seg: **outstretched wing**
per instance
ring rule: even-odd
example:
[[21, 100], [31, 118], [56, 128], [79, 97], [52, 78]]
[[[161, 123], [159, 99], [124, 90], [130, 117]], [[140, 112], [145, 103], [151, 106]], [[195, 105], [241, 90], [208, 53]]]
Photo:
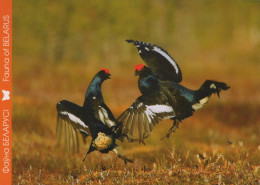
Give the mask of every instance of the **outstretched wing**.
[[59, 145], [63, 139], [63, 141], [65, 145], [65, 149], [68, 151], [72, 150], [75, 151], [79, 151], [80, 139], [80, 134], [83, 138], [85, 143], [85, 141], [86, 137], [90, 135], [90, 130], [88, 126], [84, 122], [81, 115], [82, 111], [82, 107], [79, 106], [71, 102], [64, 100], [63, 100], [57, 103], [57, 124], [56, 131], [58, 138], [58, 145]]
[[[126, 135], [130, 142], [131, 141], [137, 141], [142, 142], [145, 138], [149, 137], [150, 134], [153, 129], [154, 126], [161, 120], [165, 119], [174, 118], [175, 117], [175, 113], [172, 107], [162, 98], [155, 98], [152, 96], [141, 96], [136, 99], [132, 105], [119, 116], [118, 121], [123, 123], [122, 135]], [[135, 132], [138, 128], [138, 134]]]
[[152, 70], [159, 78], [160, 80], [165, 81], [167, 80], [172, 81], [178, 83], [182, 81], [182, 73], [176, 61], [169, 55], [167, 51], [162, 48], [161, 47], [154, 44], [137, 41], [131, 40], [125, 40], [129, 43], [132, 43], [137, 47], [139, 54], [141, 57]]

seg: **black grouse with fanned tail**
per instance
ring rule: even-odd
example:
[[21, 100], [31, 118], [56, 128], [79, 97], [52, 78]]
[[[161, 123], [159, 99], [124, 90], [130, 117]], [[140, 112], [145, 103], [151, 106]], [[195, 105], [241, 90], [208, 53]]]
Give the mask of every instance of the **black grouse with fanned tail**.
[[[211, 94], [216, 93], [219, 95], [220, 91], [229, 89], [229, 87], [224, 83], [211, 80], [206, 80], [201, 87], [197, 90], [191, 90], [173, 81], [163, 81], [157, 78], [157, 76], [153, 73], [151, 69], [139, 63], [135, 68], [135, 75], [139, 75], [138, 83], [139, 89], [142, 95], [136, 99], [134, 103], [125, 111], [119, 116], [118, 121], [124, 123], [122, 132], [127, 136], [130, 141], [136, 141], [143, 142], [143, 140], [149, 136], [154, 126], [161, 120], [166, 119], [170, 119], [174, 120], [173, 126], [170, 129], [166, 136], [169, 137], [171, 133], [175, 131], [178, 126], [179, 122], [188, 117], [192, 116], [193, 112], [197, 110], [202, 108], [208, 101]], [[134, 135], [136, 128], [137, 128], [138, 134]]]
[[[191, 116], [194, 111], [200, 109], [205, 105], [208, 100], [209, 96], [213, 93], [218, 93], [218, 97], [221, 90], [225, 90], [229, 88], [225, 83], [207, 80], [200, 89], [196, 91], [190, 90], [178, 84], [182, 79], [182, 74], [178, 64], [176, 62], [169, 54], [168, 52], [159, 46], [154, 44], [142, 42], [143, 41], [125, 40], [129, 43], [133, 43], [137, 48], [139, 54], [143, 60], [147, 63], [154, 78], [158, 78], [163, 85], [162, 91], [171, 104], [175, 104], [175, 107], [173, 106], [176, 116], [170, 119], [174, 119], [173, 125], [170, 129], [166, 136], [168, 137], [173, 132], [178, 128], [179, 122], [187, 117]], [[149, 83], [146, 82], [147, 77], [139, 80], [139, 89], [143, 95], [144, 88], [147, 91], [154, 91], [155, 86], [150, 88]], [[135, 71], [140, 71], [142, 64], [136, 66]], [[168, 89], [165, 92], [165, 87], [168, 87]], [[119, 117], [122, 119], [124, 114]], [[173, 93], [175, 96], [171, 97]]]
[[58, 144], [60, 144], [63, 139], [67, 150], [75, 150], [79, 151], [80, 141], [79, 136], [80, 134], [85, 142], [87, 136], [91, 136], [92, 140], [88, 151], [85, 156], [84, 160], [88, 154], [95, 150], [97, 150], [103, 153], [107, 153], [112, 150], [116, 155], [118, 157], [122, 159], [126, 162], [133, 162], [133, 161], [119, 154], [115, 147], [117, 147], [116, 140], [120, 138], [122, 133], [122, 124], [115, 119], [112, 113], [105, 103], [102, 96], [101, 87], [102, 83], [111, 76], [108, 69], [101, 69], [95, 76], [91, 82], [86, 92], [85, 99], [83, 106], [80, 106], [66, 100], [63, 100], [57, 103], [57, 111], [58, 117], [57, 126]]

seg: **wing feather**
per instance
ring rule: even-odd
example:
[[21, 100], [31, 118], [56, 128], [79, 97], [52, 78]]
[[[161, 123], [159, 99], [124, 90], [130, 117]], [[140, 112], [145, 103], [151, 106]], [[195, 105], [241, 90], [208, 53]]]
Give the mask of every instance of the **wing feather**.
[[144, 61], [152, 70], [159, 78], [160, 80], [167, 81], [165, 80], [173, 81], [177, 83], [181, 82], [182, 80], [182, 73], [177, 63], [169, 53], [165, 50], [159, 46], [154, 44], [137, 41], [131, 40], [125, 40], [129, 43], [133, 43], [137, 48], [138, 52], [140, 56]]
[[138, 112], [136, 111], [134, 111], [132, 125], [131, 124], [131, 129], [130, 134], [131, 138], [133, 138], [135, 129], [138, 119]]
[[56, 133], [58, 137], [58, 141], [57, 145], [59, 146], [63, 141], [64, 143], [64, 149], [67, 151], [79, 151], [79, 146], [80, 144], [78, 135], [81, 134], [84, 138], [89, 135], [91, 134], [89, 127], [83, 120], [82, 115], [82, 107], [79, 106], [75, 104], [65, 100], [61, 100], [57, 105], [57, 122]]
[[[118, 121], [123, 123], [123, 134], [124, 134], [128, 137], [129, 141], [137, 141], [142, 142], [145, 138], [149, 137], [150, 134], [153, 129], [154, 126], [164, 119], [174, 118], [175, 117], [175, 113], [172, 107], [163, 101], [161, 104], [158, 104], [158, 99], [144, 97], [145, 96], [139, 96], [141, 97], [137, 98], [133, 104], [119, 116]], [[137, 138], [135, 133], [138, 129], [138, 131]], [[124, 120], [126, 122], [121, 122]]]
[[138, 114], [138, 119], [139, 133], [139, 142], [142, 142], [144, 137], [142, 136], [144, 135], [143, 122], [144, 121], [143, 118], [142, 114]]
[[79, 137], [75, 129], [74, 135], [75, 133], [76, 140], [76, 144], [77, 152], [79, 152], [79, 148], [80, 144], [79, 141]]
[[56, 130], [56, 134], [58, 137], [57, 147], [58, 146], [59, 146], [61, 142], [61, 137], [62, 125], [62, 121], [63, 121], [58, 115], [57, 117], [57, 123]]
[[69, 147], [68, 140], [69, 139], [68, 136], [68, 124], [65, 124], [65, 136], [64, 134], [65, 138], [65, 151], [68, 152], [69, 151]]
[[[125, 112], [119, 116], [117, 120], [121, 122], [123, 122], [127, 119], [129, 115], [129, 113], [127, 112]], [[126, 116], [127, 114], [128, 116]]]
[[[120, 122], [123, 123], [129, 118], [130, 114], [129, 112], [125, 112], [125, 114], [120, 118], [122, 118]], [[120, 119], [119, 118], [119, 120], [120, 120]]]
[[134, 117], [133, 110], [134, 109], [130, 109], [129, 116], [129, 118], [128, 118], [123, 131], [124, 134], [128, 134], [132, 125], [133, 117]]
[[148, 121], [144, 113], [142, 113], [143, 122], [144, 128], [144, 133], [143, 137], [145, 138], [149, 136], [151, 131], [149, 125]]

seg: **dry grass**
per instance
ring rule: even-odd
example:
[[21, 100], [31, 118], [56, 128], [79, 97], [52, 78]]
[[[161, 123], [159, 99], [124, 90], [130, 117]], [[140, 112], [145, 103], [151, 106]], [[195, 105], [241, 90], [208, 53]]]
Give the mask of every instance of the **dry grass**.
[[[260, 122], [259, 113], [260, 107], [257, 102], [249, 101], [244, 101], [249, 94], [237, 95], [238, 101], [234, 101], [232, 94], [238, 87], [230, 81], [232, 88], [228, 91], [222, 93], [221, 100], [214, 96], [205, 108], [195, 113], [193, 117], [187, 119], [180, 125], [180, 129], [167, 140], [160, 141], [160, 137], [165, 134], [171, 124], [170, 120], [160, 123], [161, 127], [157, 126], [145, 145], [120, 143], [120, 150], [126, 155], [135, 159], [135, 163], [126, 165], [111, 153], [107, 154], [102, 154], [95, 152], [89, 155], [86, 162], [82, 161], [88, 146], [84, 146], [79, 154], [65, 154], [62, 148], [56, 148], [55, 128], [56, 124], [56, 116], [55, 103], [64, 98], [82, 105], [85, 90], [95, 72], [82, 73], [80, 68], [69, 69], [69, 65], [66, 69], [48, 70], [48, 75], [40, 72], [37, 79], [28, 79], [31, 83], [30, 90], [20, 90], [26, 86], [20, 85], [16, 82], [18, 92], [14, 99], [13, 155], [13, 184], [74, 184], [78, 183], [83, 184], [95, 183], [110, 184], [128, 184], [147, 183], [163, 184], [167, 183], [186, 184], [253, 184], [258, 182], [259, 176], [259, 165], [260, 157], [259, 140]], [[115, 115], [119, 115], [139, 94], [135, 78], [126, 77], [127, 80], [123, 80], [118, 76], [113, 75], [111, 80], [105, 82], [103, 87], [104, 97], [107, 103]], [[35, 83], [43, 77], [42, 83]], [[255, 86], [249, 82], [248, 86]], [[63, 74], [69, 75], [64, 78]], [[59, 85], [62, 78], [63, 82]]]

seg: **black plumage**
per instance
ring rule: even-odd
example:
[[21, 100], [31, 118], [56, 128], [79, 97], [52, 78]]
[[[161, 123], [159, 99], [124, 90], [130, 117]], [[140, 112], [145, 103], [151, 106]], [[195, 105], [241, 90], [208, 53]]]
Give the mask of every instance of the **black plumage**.
[[[163, 71], [157, 70], [157, 68], [164, 69], [169, 68], [169, 62], [172, 66], [172, 59], [166, 51], [160, 48], [164, 52], [163, 56], [159, 56], [163, 54], [156, 52], [151, 48], [160, 47], [155, 45], [137, 41], [129, 40], [126, 41], [131, 42], [136, 45], [140, 55], [144, 60], [148, 64], [149, 68], [141, 64], [136, 65], [134, 74], [139, 75], [138, 85], [139, 89], [142, 94], [141, 96], [137, 98], [133, 104], [119, 116], [118, 121], [124, 122], [123, 130], [122, 132], [127, 135], [130, 141], [137, 141], [141, 142], [150, 135], [154, 125], [156, 125], [160, 120], [167, 119], [171, 119], [175, 121], [166, 136], [168, 137], [178, 126], [179, 122], [188, 117], [192, 116], [194, 111], [202, 108], [208, 101], [211, 94], [216, 93], [219, 95], [220, 91], [229, 89], [229, 87], [224, 83], [211, 80], [206, 80], [198, 90], [191, 90], [179, 84], [182, 78], [180, 73], [176, 73], [176, 68], [180, 72], [179, 67], [176, 62], [170, 74], [166, 69], [164, 77], [163, 75]], [[134, 135], [134, 130], [136, 129], [136, 125], [138, 125], [138, 136]], [[145, 57], [141, 54], [146, 52]], [[167, 53], [169, 57], [165, 57]], [[160, 67], [161, 64], [165, 67]], [[150, 48], [144, 48], [150, 46]], [[168, 65], [166, 65], [167, 61]]]
[[141, 42], [143, 41], [125, 40], [129, 43], [133, 43], [136, 47], [140, 56], [145, 62], [149, 67], [155, 75], [157, 75], [159, 79], [164, 81], [166, 80], [173, 81], [177, 83], [181, 82], [182, 80], [182, 74], [181, 70], [179, 66], [173, 57], [165, 50], [161, 47], [157, 45], [149, 43]]
[[121, 158], [126, 162], [133, 162], [133, 161], [119, 154], [115, 147], [117, 147], [116, 140], [120, 138], [121, 134], [122, 124], [115, 119], [112, 113], [105, 103], [102, 95], [101, 88], [102, 83], [111, 76], [107, 69], [103, 69], [95, 75], [88, 88], [85, 95], [85, 100], [83, 106], [80, 106], [66, 100], [63, 100], [57, 103], [57, 109], [58, 117], [57, 126], [58, 144], [63, 138], [67, 149], [79, 150], [79, 135], [81, 135], [85, 141], [86, 136], [91, 136], [92, 140], [88, 151], [84, 159], [85, 160], [86, 156], [93, 151], [96, 150], [100, 151], [102, 153], [107, 153], [112, 150], [117, 156], [117, 157]]

